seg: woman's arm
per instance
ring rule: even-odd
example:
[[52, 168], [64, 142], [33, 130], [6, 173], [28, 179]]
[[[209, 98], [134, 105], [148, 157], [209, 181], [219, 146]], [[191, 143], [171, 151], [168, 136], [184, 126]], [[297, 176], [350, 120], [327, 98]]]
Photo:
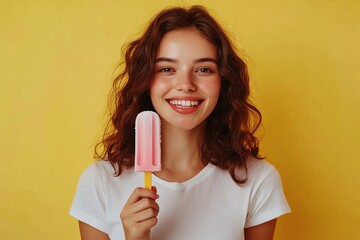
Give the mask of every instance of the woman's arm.
[[263, 223], [262, 224], [247, 228], [246, 227], [244, 231], [245, 233], [245, 240], [273, 240], [273, 237], [275, 229], [276, 223], [276, 219], [274, 219], [267, 222]]
[[79, 227], [81, 236], [81, 240], [110, 240], [110, 239], [107, 234], [87, 224], [83, 222], [79, 221]]

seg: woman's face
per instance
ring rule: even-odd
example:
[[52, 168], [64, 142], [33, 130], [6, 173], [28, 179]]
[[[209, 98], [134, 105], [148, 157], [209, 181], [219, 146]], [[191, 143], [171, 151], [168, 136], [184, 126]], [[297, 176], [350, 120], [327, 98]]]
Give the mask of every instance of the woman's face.
[[217, 51], [214, 45], [207, 40], [194, 28], [184, 29], [171, 31], [165, 34], [160, 43], [156, 56], [156, 60], [154, 66], [154, 74], [150, 90], [150, 95], [153, 106], [160, 116], [162, 120], [162, 125], [167, 124], [180, 129], [189, 130], [199, 127], [203, 127], [206, 119], [214, 109], [219, 98], [221, 82], [217, 61]]

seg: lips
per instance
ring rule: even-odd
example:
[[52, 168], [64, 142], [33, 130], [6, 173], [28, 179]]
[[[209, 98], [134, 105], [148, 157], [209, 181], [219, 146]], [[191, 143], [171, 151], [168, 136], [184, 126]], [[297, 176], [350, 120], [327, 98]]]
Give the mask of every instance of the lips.
[[176, 112], [183, 113], [187, 114], [196, 111], [203, 101], [202, 99], [167, 99], [167, 101], [172, 109], [174, 109]]

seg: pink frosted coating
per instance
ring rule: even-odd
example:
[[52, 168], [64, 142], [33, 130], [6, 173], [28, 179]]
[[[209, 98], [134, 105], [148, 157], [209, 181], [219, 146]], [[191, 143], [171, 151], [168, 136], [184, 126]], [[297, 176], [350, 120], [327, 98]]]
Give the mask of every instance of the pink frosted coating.
[[135, 125], [135, 171], [141, 171], [139, 172], [149, 171], [153, 172], [161, 170], [161, 136], [160, 125], [161, 127], [160, 119], [157, 113], [150, 111], [145, 111], [139, 113], [136, 118]]

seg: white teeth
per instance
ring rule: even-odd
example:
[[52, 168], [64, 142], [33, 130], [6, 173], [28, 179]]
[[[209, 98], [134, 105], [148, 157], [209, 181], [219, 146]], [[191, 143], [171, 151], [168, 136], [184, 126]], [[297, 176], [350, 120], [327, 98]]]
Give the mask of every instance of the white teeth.
[[199, 103], [199, 101], [181, 100], [169, 100], [170, 104], [180, 107], [190, 107], [197, 106]]

